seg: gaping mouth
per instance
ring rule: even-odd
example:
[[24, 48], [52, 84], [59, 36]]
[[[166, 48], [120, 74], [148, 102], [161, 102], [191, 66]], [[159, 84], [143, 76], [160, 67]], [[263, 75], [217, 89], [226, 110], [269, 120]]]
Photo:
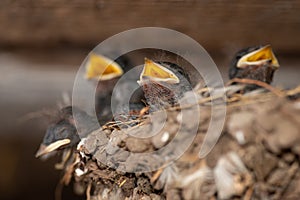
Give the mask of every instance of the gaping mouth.
[[62, 139], [50, 144], [47, 146], [42, 144], [37, 152], [35, 156], [37, 158], [49, 153], [50, 153], [65, 145], [69, 144], [72, 141], [69, 139]]
[[112, 60], [104, 56], [95, 54], [96, 53], [91, 53], [89, 57], [89, 59], [86, 65], [86, 70], [85, 77], [88, 79], [107, 80], [113, 79], [113, 78], [121, 76], [123, 73], [123, 71], [120, 65]]
[[274, 67], [278, 68], [279, 66], [278, 60], [277, 59], [274, 54], [270, 45], [266, 45], [266, 46], [259, 48], [259, 49], [245, 55], [241, 58], [239, 60], [237, 64], [238, 69], [239, 68], [243, 68], [250, 65], [259, 65], [267, 63], [269, 63]]
[[172, 84], [175, 84], [180, 82], [179, 78], [170, 70], [160, 64], [157, 63], [149, 59], [145, 58], [145, 61], [143, 70], [140, 76], [140, 80], [138, 82], [140, 85], [145, 79], [149, 79], [158, 82], [164, 82]]

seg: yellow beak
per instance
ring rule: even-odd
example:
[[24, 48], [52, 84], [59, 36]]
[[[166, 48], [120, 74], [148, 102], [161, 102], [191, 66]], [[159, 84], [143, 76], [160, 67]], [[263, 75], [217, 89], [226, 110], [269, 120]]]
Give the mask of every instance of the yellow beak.
[[50, 144], [50, 145], [47, 146], [42, 144], [41, 145], [35, 156], [37, 158], [54, 151], [58, 149], [58, 148], [70, 143], [72, 141], [69, 139], [62, 139]]
[[170, 70], [163, 66], [149, 59], [145, 58], [145, 61], [143, 70], [140, 76], [140, 80], [138, 82], [140, 85], [146, 77], [146, 79], [148, 78], [155, 81], [160, 82], [166, 82], [171, 84], [175, 84], [180, 82], [179, 78]]
[[96, 53], [91, 53], [89, 57], [89, 59], [86, 65], [86, 70], [85, 77], [88, 79], [107, 80], [113, 79], [113, 78], [121, 76], [123, 73], [121, 66], [112, 60], [104, 56], [95, 54]]
[[267, 45], [257, 50], [252, 52], [245, 55], [238, 61], [237, 66], [239, 68], [243, 68], [249, 65], [258, 65], [263, 64], [269, 62], [271, 62], [271, 65], [274, 67], [278, 68], [279, 66], [279, 65], [278, 61], [274, 54], [270, 45]]

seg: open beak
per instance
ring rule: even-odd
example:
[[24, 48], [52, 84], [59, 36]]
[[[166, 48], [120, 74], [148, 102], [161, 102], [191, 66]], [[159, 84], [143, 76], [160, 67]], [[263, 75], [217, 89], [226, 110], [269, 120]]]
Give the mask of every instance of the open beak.
[[65, 145], [69, 144], [72, 141], [69, 139], [61, 139], [63, 140], [59, 140], [47, 146], [43, 144], [40, 145], [40, 147], [35, 156], [37, 158], [52, 152]]
[[86, 70], [85, 77], [88, 79], [105, 80], [109, 80], [122, 75], [123, 71], [120, 65], [112, 60], [104, 56], [95, 54], [96, 53], [92, 53], [89, 55], [89, 59], [86, 65]]
[[274, 67], [278, 68], [279, 66], [278, 60], [277, 59], [274, 54], [270, 45], [265, 45], [267, 46], [262, 47], [257, 50], [247, 54], [240, 58], [237, 64], [238, 69], [239, 68], [243, 68], [250, 65], [259, 65], [267, 63], [269, 63]]
[[172, 84], [175, 84], [180, 82], [178, 77], [171, 71], [165, 67], [149, 59], [145, 58], [145, 61], [143, 70], [140, 76], [140, 80], [138, 82], [140, 85], [144, 82], [142, 81], [149, 79], [158, 82], [164, 82]]

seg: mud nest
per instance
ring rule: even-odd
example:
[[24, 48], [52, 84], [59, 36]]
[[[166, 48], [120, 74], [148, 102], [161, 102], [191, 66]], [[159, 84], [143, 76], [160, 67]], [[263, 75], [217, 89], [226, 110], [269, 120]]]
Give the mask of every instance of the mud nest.
[[[111, 122], [96, 130], [83, 139], [64, 164], [63, 169], [64, 175], [61, 180], [62, 185], [73, 183], [75, 192], [79, 194], [85, 194], [87, 200], [115, 199], [209, 199], [298, 199], [300, 195], [300, 172], [299, 167], [300, 145], [300, 87], [289, 90], [283, 90], [275, 88], [267, 88], [268, 91], [260, 89], [246, 94], [236, 93], [234, 88], [240, 86], [231, 86], [224, 93], [217, 90], [203, 89], [197, 90], [197, 102], [186, 102], [181, 108], [175, 107], [162, 112], [156, 112], [131, 121], [125, 121]], [[216, 106], [216, 110], [225, 108], [217, 104], [220, 99], [226, 102], [226, 115], [224, 125], [217, 143], [205, 157], [199, 159], [199, 153], [201, 149], [210, 123], [212, 119], [212, 105]], [[139, 138], [135, 136], [142, 136], [155, 130], [156, 134], [150, 137]], [[199, 112], [200, 119], [195, 122], [195, 112]], [[195, 129], [195, 137], [189, 137]], [[217, 113], [216, 119], [222, 116]], [[186, 94], [183, 100], [190, 94]], [[184, 148], [188, 143], [188, 149]], [[179, 129], [182, 134], [178, 134]]]

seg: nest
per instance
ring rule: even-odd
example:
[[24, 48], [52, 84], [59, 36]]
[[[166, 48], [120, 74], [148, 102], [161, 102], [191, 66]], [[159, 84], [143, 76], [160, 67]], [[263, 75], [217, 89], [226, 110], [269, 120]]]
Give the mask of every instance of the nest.
[[[236, 93], [243, 86], [234, 85], [221, 92], [207, 88], [197, 90], [198, 97], [197, 102], [190, 102], [181, 107], [174, 107], [166, 110], [166, 121], [161, 112], [144, 115], [134, 120], [112, 122], [108, 123], [100, 129], [93, 132], [79, 144], [63, 167], [64, 175], [61, 180], [61, 184], [66, 185], [73, 181], [75, 193], [86, 194], [86, 200], [113, 199], [156, 199], [250, 199], [296, 199], [300, 197], [300, 172], [299, 167], [300, 145], [300, 87], [290, 90], [282, 90], [269, 86], [265, 87], [268, 91], [261, 89], [246, 94]], [[226, 106], [226, 117], [221, 136], [211, 152], [203, 158], [198, 157], [211, 119], [212, 103], [225, 98]], [[196, 129], [197, 133], [188, 148], [180, 155], [181, 148], [173, 144], [164, 151], [159, 150], [175, 141], [179, 144], [189, 143], [188, 134]], [[186, 119], [193, 119], [197, 105], [199, 106], [200, 118], [195, 124], [192, 120], [183, 120], [181, 114], [184, 109]], [[140, 134], [145, 134], [157, 129], [163, 125], [155, 135], [142, 139], [134, 137]], [[137, 160], [135, 155], [145, 155]], [[177, 135], [179, 128], [183, 134]]]

